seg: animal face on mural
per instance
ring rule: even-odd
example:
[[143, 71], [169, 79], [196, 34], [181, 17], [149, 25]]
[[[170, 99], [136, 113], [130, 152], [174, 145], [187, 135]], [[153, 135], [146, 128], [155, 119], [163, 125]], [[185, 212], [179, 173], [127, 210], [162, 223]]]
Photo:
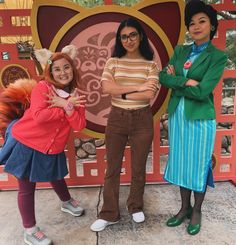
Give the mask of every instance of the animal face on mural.
[[[110, 96], [102, 93], [100, 80], [106, 60], [111, 56], [115, 41], [116, 31], [121, 21], [131, 16], [137, 18], [143, 25], [155, 54], [155, 59], [161, 69], [167, 63], [173, 51], [173, 47], [179, 42], [183, 41], [185, 30], [184, 32], [183, 15], [184, 1], [168, 1], [160, 0], [144, 1], [132, 7], [133, 8], [110, 5], [85, 9], [76, 4], [61, 1], [55, 5], [55, 1], [45, 3], [43, 0], [34, 1], [32, 12], [32, 34], [37, 48], [47, 48], [53, 51], [61, 50], [65, 46], [69, 44], [73, 44], [77, 46], [79, 51], [77, 61], [77, 66], [80, 72], [81, 80], [80, 93], [87, 96], [86, 112], [87, 126], [86, 133], [94, 137], [99, 136], [104, 133], [108, 114], [110, 109]], [[161, 112], [165, 110], [169, 93], [167, 89], [161, 87], [160, 91], [151, 104], [154, 117], [158, 118]], [[56, 23], [51, 21], [52, 18], [57, 19]], [[164, 14], [168, 11], [169, 14]]]
[[86, 115], [87, 119], [92, 122], [99, 121], [100, 125], [105, 126], [110, 107], [110, 96], [102, 93], [101, 85], [100, 84], [100, 80], [106, 60], [110, 57], [114, 44], [115, 34], [113, 27], [110, 23], [107, 26], [106, 31], [100, 32], [101, 28], [103, 28], [104, 24], [93, 25], [93, 26], [87, 28], [76, 36], [77, 37], [73, 39], [72, 43], [78, 47], [79, 53], [77, 61], [78, 62], [77, 66], [80, 72], [81, 78], [81, 85], [80, 92], [86, 95], [87, 99], [86, 110], [87, 108]]

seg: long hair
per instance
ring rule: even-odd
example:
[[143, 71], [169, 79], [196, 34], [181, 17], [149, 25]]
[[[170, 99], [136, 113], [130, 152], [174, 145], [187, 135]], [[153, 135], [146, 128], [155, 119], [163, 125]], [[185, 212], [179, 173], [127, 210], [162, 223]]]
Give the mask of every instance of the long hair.
[[116, 37], [115, 45], [112, 57], [117, 57], [119, 58], [125, 55], [127, 51], [126, 51], [121, 42], [121, 39], [120, 34], [123, 28], [126, 27], [132, 27], [136, 29], [139, 34], [141, 38], [140, 44], [139, 46], [139, 50], [141, 54], [144, 58], [148, 60], [152, 60], [153, 58], [154, 53], [150, 45], [146, 34], [142, 26], [136, 19], [132, 18], [128, 18], [128, 19], [123, 20], [120, 24], [117, 30]]
[[46, 81], [54, 85], [55, 87], [63, 89], [65, 85], [62, 85], [56, 81], [55, 80], [53, 77], [52, 72], [52, 67], [54, 61], [64, 58], [69, 62], [72, 67], [73, 71], [73, 78], [69, 85], [69, 91], [71, 92], [74, 88], [78, 87], [79, 81], [79, 76], [78, 71], [76, 67], [74, 62], [67, 54], [59, 52], [55, 52], [57, 53], [52, 54], [48, 63], [46, 64], [44, 72], [44, 77]]

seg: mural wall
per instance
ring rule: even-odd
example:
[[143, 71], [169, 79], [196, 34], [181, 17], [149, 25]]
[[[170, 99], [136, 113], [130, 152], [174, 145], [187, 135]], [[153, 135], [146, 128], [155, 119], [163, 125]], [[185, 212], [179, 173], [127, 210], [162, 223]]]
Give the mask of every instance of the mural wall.
[[[0, 86], [4, 89], [8, 84], [20, 77], [34, 78], [39, 81], [42, 68], [35, 58], [33, 51], [37, 48], [47, 48], [53, 51], [59, 51], [68, 44], [75, 44], [79, 49], [77, 61], [77, 66], [80, 71], [82, 83], [80, 93], [86, 95], [88, 101], [86, 107], [87, 128], [81, 133], [76, 132], [72, 133], [66, 150], [70, 172], [67, 179], [69, 185], [91, 185], [102, 184], [106, 166], [105, 150], [103, 138], [108, 113], [110, 109], [110, 99], [108, 95], [101, 93], [100, 79], [102, 71], [106, 61], [111, 55], [114, 44], [116, 30], [121, 20], [130, 16], [137, 18], [141, 23], [146, 31], [155, 53], [155, 59], [161, 68], [166, 64], [173, 52], [174, 47], [179, 43], [191, 42], [185, 34], [183, 18], [184, 0], [155, 0], [133, 1], [132, 8], [125, 6], [111, 4], [122, 1], [102, 1], [107, 5], [87, 8], [71, 1], [41, 0], [34, 0], [33, 5], [24, 9], [0, 9], [0, 29], [1, 33], [0, 40]], [[215, 150], [218, 162], [214, 172], [215, 177], [220, 180], [227, 179], [236, 181], [236, 152], [232, 150], [235, 145], [235, 91], [234, 82], [236, 78], [234, 60], [235, 56], [231, 55], [220, 85], [215, 89], [218, 126]], [[147, 169], [147, 182], [163, 182], [162, 176], [168, 153], [168, 142], [167, 138], [168, 130], [168, 116], [165, 112], [168, 100], [169, 91], [162, 86], [160, 91], [152, 102], [152, 110], [155, 122], [155, 135]], [[236, 27], [235, 17], [236, 7], [234, 0], [216, 1], [215, 6], [219, 12], [220, 23], [219, 30], [213, 42], [221, 49], [231, 48], [230, 55], [235, 49], [231, 46]], [[129, 147], [124, 159], [121, 182], [128, 183], [130, 179], [129, 158]], [[0, 168], [0, 188], [15, 188], [15, 179], [8, 175], [2, 182], [2, 168]], [[221, 96], [230, 95], [231, 100]], [[222, 153], [223, 148], [226, 152]]]

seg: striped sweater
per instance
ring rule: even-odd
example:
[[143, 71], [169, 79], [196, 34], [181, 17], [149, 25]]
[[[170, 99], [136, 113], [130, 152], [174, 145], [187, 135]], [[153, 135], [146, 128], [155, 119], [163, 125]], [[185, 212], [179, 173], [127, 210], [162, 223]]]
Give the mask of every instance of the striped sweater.
[[[157, 65], [155, 61], [151, 61], [142, 59], [137, 59], [119, 58], [111, 58], [107, 60], [102, 76], [101, 81], [110, 81], [114, 80], [118, 85], [124, 86], [135, 85], [139, 85], [146, 82], [150, 80], [155, 80], [158, 84], [159, 76], [159, 70]], [[126, 109], [132, 109], [144, 107], [149, 105], [149, 102], [146, 100], [141, 100], [137, 101], [131, 100], [124, 100], [117, 96], [113, 96], [111, 101], [112, 105]]]

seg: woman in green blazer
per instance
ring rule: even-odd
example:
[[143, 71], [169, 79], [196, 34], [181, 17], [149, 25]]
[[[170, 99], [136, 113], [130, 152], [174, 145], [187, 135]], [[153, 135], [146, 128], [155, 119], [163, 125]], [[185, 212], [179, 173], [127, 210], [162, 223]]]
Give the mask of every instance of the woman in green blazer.
[[[211, 40], [216, 32], [218, 24], [216, 10], [212, 7], [199, 0], [192, 0], [185, 6], [185, 24], [194, 42], [192, 45], [180, 45], [176, 47], [167, 67], [160, 72], [160, 83], [165, 86], [172, 89], [168, 107], [169, 119], [169, 153], [168, 162], [165, 170], [164, 179], [169, 182], [174, 184], [180, 186], [181, 202], [182, 200], [181, 208], [178, 213], [167, 221], [167, 226], [173, 227], [181, 224], [186, 217], [191, 219], [186, 231], [192, 235], [196, 234], [200, 231], [201, 225], [201, 208], [204, 198], [207, 185], [214, 187], [211, 157], [213, 152], [216, 130], [215, 111], [212, 91], [220, 80], [222, 74], [227, 60], [226, 54], [212, 45]], [[194, 194], [194, 205], [192, 206], [190, 202], [192, 190]]]

